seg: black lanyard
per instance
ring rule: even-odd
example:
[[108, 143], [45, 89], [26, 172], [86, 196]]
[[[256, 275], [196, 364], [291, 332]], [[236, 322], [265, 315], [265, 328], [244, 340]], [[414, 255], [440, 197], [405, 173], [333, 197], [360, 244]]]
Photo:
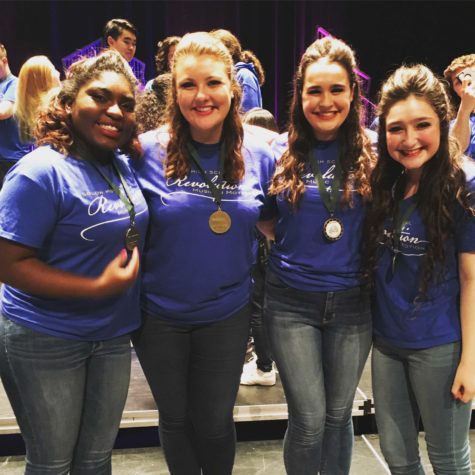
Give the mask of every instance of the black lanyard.
[[332, 217], [335, 213], [337, 208], [339, 191], [342, 172], [340, 162], [338, 158], [336, 160], [333, 180], [330, 193], [327, 191], [320, 168], [315, 157], [316, 153], [313, 149], [308, 154], [308, 158], [313, 174], [316, 179], [320, 195], [326, 208]]
[[222, 186], [223, 182], [224, 166], [225, 144], [224, 141], [221, 143], [219, 157], [218, 186], [214, 184], [206, 173], [202, 165], [198, 154], [196, 150], [192, 144], [188, 142], [186, 145], [189, 152], [192, 160], [198, 169], [201, 175], [209, 187], [214, 199], [214, 201], [217, 205], [219, 210], [221, 208]]
[[119, 198], [125, 206], [129, 214], [130, 221], [130, 225], [134, 227], [135, 221], [135, 207], [123, 176], [114, 160], [111, 162], [113, 168], [115, 172], [118, 176], [124, 189], [125, 195], [122, 192], [119, 187], [116, 186], [93, 161], [88, 161], [96, 170], [107, 183], [111, 189]]

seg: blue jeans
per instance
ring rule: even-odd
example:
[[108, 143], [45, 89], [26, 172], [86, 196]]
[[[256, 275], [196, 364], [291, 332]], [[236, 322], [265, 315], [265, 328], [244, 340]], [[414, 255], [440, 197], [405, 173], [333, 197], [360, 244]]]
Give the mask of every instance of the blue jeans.
[[373, 389], [375, 401], [375, 412], [382, 451], [392, 474], [409, 474], [420, 475], [425, 474], [420, 461], [418, 442], [419, 422], [422, 417], [430, 461], [436, 474], [468, 475], [472, 473], [471, 468], [469, 439], [468, 437], [471, 413], [471, 403], [466, 404], [454, 400], [451, 394], [451, 388], [460, 358], [460, 342], [442, 345], [426, 349], [405, 349], [393, 347], [377, 339], [374, 344], [372, 356]]
[[149, 384], [159, 411], [159, 427], [160, 437], [169, 471], [173, 475], [230, 475], [234, 464], [236, 439], [233, 411], [239, 385], [249, 332], [250, 308], [246, 306], [225, 320], [203, 325], [182, 325], [145, 315], [143, 327], [133, 335], [135, 349]]
[[353, 441], [352, 408], [355, 391], [371, 346], [372, 332], [369, 291], [364, 286], [337, 292], [307, 292], [287, 287], [271, 272], [267, 274], [264, 316], [272, 351], [283, 385], [288, 404], [289, 420], [284, 442], [284, 462], [288, 475], [314, 475], [318, 473], [336, 475], [349, 473]]
[[127, 395], [130, 376], [130, 337], [126, 335], [108, 341], [88, 342], [64, 339], [40, 333], [15, 323], [5, 317], [0, 317], [0, 372], [4, 386], [21, 430], [26, 447], [26, 475], [105, 475], [111, 473], [111, 453], [119, 427]]

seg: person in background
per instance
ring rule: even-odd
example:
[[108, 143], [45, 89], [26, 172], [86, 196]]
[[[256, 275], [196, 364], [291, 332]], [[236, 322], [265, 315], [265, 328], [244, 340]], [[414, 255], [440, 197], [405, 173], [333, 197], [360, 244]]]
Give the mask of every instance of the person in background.
[[[240, 382], [241, 385], [254, 385], [271, 386], [276, 384], [276, 373], [269, 345], [268, 340], [262, 320], [265, 275], [268, 263], [268, 254], [270, 246], [270, 241], [260, 232], [256, 229], [258, 244], [258, 252], [256, 265], [254, 263], [252, 274], [254, 282], [252, 295], [251, 334], [251, 341], [253, 342], [254, 350], [252, 357], [244, 366]], [[271, 112], [260, 108], [253, 108], [244, 114], [242, 118], [244, 124], [250, 124], [260, 128], [264, 128], [272, 131], [278, 133], [279, 129]]]
[[0, 279], [2, 283], [0, 310], [0, 375], [26, 445], [26, 474], [63, 475], [67, 473], [87, 475], [110, 475], [112, 450], [119, 427], [130, 381], [130, 333], [140, 326], [139, 291], [139, 253], [142, 249], [148, 221], [147, 206], [126, 158], [119, 150], [137, 156], [141, 150], [135, 133], [134, 110], [134, 92], [136, 81], [130, 68], [117, 52], [107, 51], [100, 55], [72, 65], [59, 93], [40, 116], [37, 130], [38, 148], [24, 157], [9, 171], [0, 194]]
[[295, 77], [289, 131], [274, 142], [273, 148], [280, 159], [269, 192], [276, 196], [278, 212], [275, 227], [275, 242], [270, 250], [264, 302], [264, 323], [288, 403], [289, 419], [284, 441], [284, 462], [288, 475], [326, 473], [334, 475], [349, 474], [353, 442], [352, 410], [355, 391], [371, 346], [372, 330], [369, 289], [360, 271], [363, 222], [370, 195], [369, 177], [374, 163], [370, 141], [362, 125], [360, 85], [355, 70], [357, 66], [354, 53], [343, 41], [329, 37], [317, 40], [309, 46], [302, 57]]
[[430, 462], [435, 474], [472, 474], [469, 438], [469, 431], [472, 408], [471, 401], [475, 394], [475, 213], [473, 194], [475, 187], [475, 164], [462, 154], [458, 143], [449, 136], [450, 102], [443, 83], [425, 65], [401, 66], [391, 74], [381, 88], [378, 109], [380, 124], [378, 147], [379, 156], [371, 181], [373, 199], [365, 225], [365, 266], [374, 278], [374, 342], [372, 354], [373, 393], [375, 400], [375, 412], [381, 448], [392, 474], [424, 474], [419, 452], [419, 424], [422, 419]]
[[182, 37], [176, 36], [169, 36], [162, 40], [157, 43], [157, 51], [155, 57], [155, 61], [157, 74], [156, 78], [148, 81], [145, 86], [145, 90], [149, 90], [153, 88], [154, 80], [157, 80], [161, 75], [165, 74], [169, 74], [171, 70], [174, 52], [177, 45], [181, 38]]
[[125, 19], [111, 19], [106, 24], [103, 31], [103, 38], [104, 44], [120, 53], [123, 58], [125, 58], [128, 63], [134, 58], [136, 52], [137, 36], [137, 29], [131, 22]]
[[171, 73], [164, 73], [153, 80], [152, 89], [144, 91], [138, 95], [136, 107], [136, 118], [139, 133], [143, 133], [161, 126], [165, 124], [166, 120], [166, 109], [168, 100], [168, 96], [171, 88]]
[[134, 345], [160, 414], [159, 433], [169, 471], [174, 475], [230, 475], [234, 464], [236, 437], [233, 413], [249, 332], [252, 266], [255, 261], [256, 244], [254, 230], [257, 222], [268, 218], [267, 188], [274, 168], [274, 160], [269, 146], [244, 133], [239, 114], [240, 88], [234, 78], [232, 58], [223, 44], [207, 33], [200, 32], [185, 35], [176, 47], [172, 72], [172, 87], [167, 120], [169, 127], [151, 131], [140, 136], [145, 158], [134, 166], [136, 174], [150, 208], [151, 222], [147, 239], [142, 286], [143, 325], [133, 338]]
[[460, 99], [460, 103], [456, 117], [451, 124], [451, 133], [459, 142], [461, 147], [465, 154], [475, 159], [475, 54], [470, 54], [455, 58], [444, 72], [444, 77], [451, 85], [454, 91]]
[[261, 63], [252, 51], [248, 50], [243, 50], [238, 38], [229, 31], [224, 29], [211, 30], [211, 34], [220, 40], [228, 49], [234, 61], [236, 78], [242, 89], [242, 96], [240, 112], [244, 113], [253, 108], [257, 107], [262, 108], [263, 104], [262, 102], [261, 87], [265, 81], [265, 74]]
[[1, 188], [4, 177], [9, 169], [13, 166], [15, 162], [28, 152], [21, 143], [13, 116], [16, 97], [16, 91], [18, 82], [18, 78], [11, 73], [8, 60], [7, 51], [4, 45], [0, 43], [0, 188]]

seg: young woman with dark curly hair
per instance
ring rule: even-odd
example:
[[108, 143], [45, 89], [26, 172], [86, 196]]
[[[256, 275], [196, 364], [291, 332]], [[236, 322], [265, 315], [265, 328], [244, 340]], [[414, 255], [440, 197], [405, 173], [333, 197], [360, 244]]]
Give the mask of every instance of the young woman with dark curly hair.
[[353, 440], [352, 407], [355, 391], [371, 345], [371, 320], [369, 292], [362, 280], [360, 270], [360, 246], [366, 202], [370, 197], [369, 178], [373, 162], [370, 143], [360, 122], [361, 97], [353, 51], [342, 41], [332, 38], [323, 38], [309, 46], [301, 59], [295, 78], [289, 132], [276, 139], [274, 147], [280, 159], [269, 192], [277, 197], [278, 218], [275, 227], [275, 243], [270, 251], [264, 308], [264, 322], [288, 402], [289, 420], [284, 442], [284, 462], [289, 475], [324, 473], [335, 475], [349, 473]]
[[130, 333], [139, 326], [138, 247], [142, 248], [148, 219], [146, 204], [125, 156], [117, 151], [138, 151], [134, 117], [134, 97], [135, 79], [131, 70], [118, 53], [109, 51], [98, 56], [75, 64], [57, 96], [39, 119], [37, 136], [39, 147], [21, 159], [11, 170], [0, 193], [0, 280], [5, 283], [2, 288], [0, 326], [0, 367], [1, 377], [22, 433], [26, 447], [26, 474], [56, 474], [77, 473], [94, 475], [111, 473], [111, 455], [127, 394], [130, 374]]
[[449, 136], [451, 112], [449, 100], [443, 83], [424, 65], [398, 68], [381, 87], [379, 107], [380, 130], [378, 147], [379, 159], [371, 178], [373, 203], [367, 218], [365, 242], [365, 261], [375, 280], [373, 371], [373, 385], [376, 417], [382, 450], [391, 471], [396, 474], [423, 474], [418, 445], [419, 420], [423, 422], [429, 457], [435, 473], [472, 474], [468, 434], [475, 383], [475, 224], [473, 201], [475, 166], [471, 160], [462, 156], [458, 146]]
[[169, 133], [159, 129], [140, 136], [145, 159], [136, 165], [136, 173], [151, 211], [151, 223], [147, 241], [142, 293], [143, 326], [134, 337], [134, 344], [159, 410], [159, 432], [170, 473], [174, 475], [231, 474], [235, 451], [235, 431], [233, 411], [245, 355], [250, 315], [251, 270], [256, 250], [254, 228], [258, 220], [267, 218], [266, 193], [274, 165], [271, 148], [244, 133], [239, 114], [240, 90], [234, 78], [232, 58], [223, 44], [208, 33], [186, 34], [176, 48], [172, 70], [172, 97], [168, 112]]

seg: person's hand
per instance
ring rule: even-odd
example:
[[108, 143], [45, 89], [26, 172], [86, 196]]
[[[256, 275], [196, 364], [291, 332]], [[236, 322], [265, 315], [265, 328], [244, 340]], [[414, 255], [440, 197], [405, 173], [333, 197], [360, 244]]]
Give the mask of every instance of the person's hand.
[[127, 253], [124, 248], [106, 267], [100, 276], [96, 280], [96, 288], [97, 292], [95, 296], [99, 298], [107, 297], [118, 294], [126, 289], [136, 280], [139, 269], [139, 257], [138, 248], [134, 247], [129, 263], [127, 263]]
[[467, 73], [460, 77], [462, 85], [460, 95], [461, 102], [460, 107], [466, 109], [470, 113], [475, 110], [475, 70], [471, 73]]
[[467, 403], [471, 401], [475, 395], [475, 368], [460, 363], [457, 369], [453, 384], [451, 391], [454, 399]]

